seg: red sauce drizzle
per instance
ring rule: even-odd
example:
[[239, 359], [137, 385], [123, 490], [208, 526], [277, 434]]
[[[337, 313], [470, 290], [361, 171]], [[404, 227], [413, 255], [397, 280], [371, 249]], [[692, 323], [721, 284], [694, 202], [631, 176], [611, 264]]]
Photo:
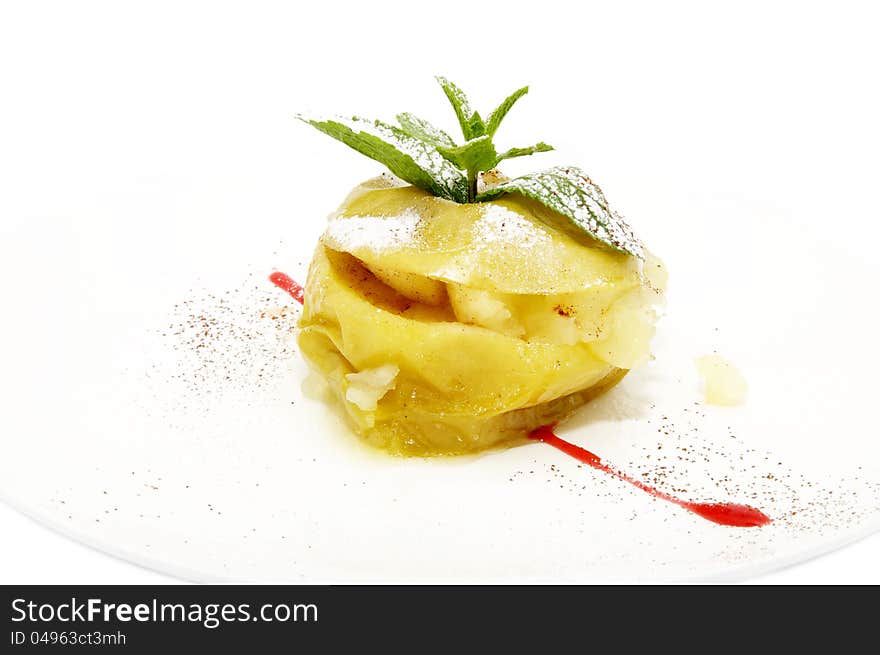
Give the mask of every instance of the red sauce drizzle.
[[587, 450], [562, 439], [554, 433], [554, 425], [540, 427], [529, 434], [529, 438], [551, 445], [566, 454], [590, 466], [631, 484], [657, 498], [670, 502], [717, 524], [736, 527], [758, 527], [770, 523], [771, 519], [758, 509], [745, 505], [730, 503], [697, 503], [684, 501], [660, 491], [605, 464], [598, 456]]
[[270, 274], [269, 279], [274, 285], [288, 293], [292, 298], [301, 304], [304, 302], [304, 294], [303, 287], [286, 274], [282, 272], [278, 271]]
[[[670, 502], [717, 524], [738, 527], [757, 527], [770, 523], [771, 519], [758, 509], [745, 505], [729, 503], [694, 503], [681, 500], [660, 491], [607, 465], [595, 454], [560, 438], [553, 431], [555, 426], [549, 425], [537, 429], [530, 433], [529, 438], [545, 443], [590, 466], [631, 484], [657, 498]], [[289, 294], [293, 299], [302, 304], [304, 300], [303, 287], [283, 272], [273, 272], [268, 279], [276, 286]]]

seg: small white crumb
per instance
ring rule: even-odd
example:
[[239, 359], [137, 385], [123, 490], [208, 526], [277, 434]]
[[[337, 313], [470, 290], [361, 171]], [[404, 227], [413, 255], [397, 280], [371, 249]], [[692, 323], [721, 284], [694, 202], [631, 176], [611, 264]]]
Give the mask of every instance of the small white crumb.
[[399, 373], [399, 367], [392, 364], [387, 364], [382, 366], [365, 370], [355, 373], [346, 374], [348, 385], [346, 392], [346, 399], [364, 411], [375, 411], [379, 400], [389, 391], [394, 389], [396, 377]]

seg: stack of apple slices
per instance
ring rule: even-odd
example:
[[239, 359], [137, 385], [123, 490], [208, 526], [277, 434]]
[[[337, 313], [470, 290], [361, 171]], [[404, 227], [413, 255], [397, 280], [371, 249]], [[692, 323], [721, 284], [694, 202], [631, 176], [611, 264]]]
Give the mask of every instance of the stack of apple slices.
[[552, 212], [541, 204], [513, 194], [488, 202], [458, 204], [384, 176], [358, 186], [332, 217], [317, 249], [306, 285], [306, 300], [299, 339], [302, 352], [315, 370], [330, 383], [356, 430], [369, 441], [396, 454], [427, 455], [472, 452], [523, 438], [530, 429], [561, 419], [620, 380], [628, 370], [646, 363], [667, 279], [662, 264], [648, 252], [643, 259], [610, 248], [586, 236], [553, 226]]

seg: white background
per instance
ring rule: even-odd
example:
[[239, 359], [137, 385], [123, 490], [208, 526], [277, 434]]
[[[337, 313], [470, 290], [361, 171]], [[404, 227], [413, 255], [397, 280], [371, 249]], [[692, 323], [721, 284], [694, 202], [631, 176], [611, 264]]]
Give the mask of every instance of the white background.
[[[535, 2], [234, 3], [4, 3], [0, 12], [0, 220], [29, 220], [100, 208], [102, 196], [145, 185], [242, 183], [290, 190], [288, 206], [268, 207], [255, 198], [255, 211], [312, 214], [327, 201], [312, 199], [296, 178], [306, 170], [332, 170], [334, 159], [348, 154], [286, 118], [301, 110], [351, 111], [382, 116], [405, 109], [434, 118], [445, 114], [430, 76], [442, 72], [472, 92], [478, 106], [488, 106], [520, 84], [531, 83], [532, 93], [506, 122], [501, 147], [544, 140], [558, 146], [542, 163], [582, 162], [626, 214], [627, 180], [645, 179], [689, 193], [696, 189], [742, 196], [796, 217], [801, 211], [826, 215], [829, 229], [850, 230], [857, 241], [862, 226], [877, 222], [880, 139], [876, 22], [869, 3], [575, 3], [546, 1]], [[5, 507], [0, 508], [0, 582], [152, 582], [166, 578], [111, 559], [54, 535]], [[880, 582], [877, 536], [840, 552], [763, 578], [772, 582]], [[268, 122], [286, 126], [268, 141], [256, 127]], [[364, 158], [361, 178], [375, 169]]]

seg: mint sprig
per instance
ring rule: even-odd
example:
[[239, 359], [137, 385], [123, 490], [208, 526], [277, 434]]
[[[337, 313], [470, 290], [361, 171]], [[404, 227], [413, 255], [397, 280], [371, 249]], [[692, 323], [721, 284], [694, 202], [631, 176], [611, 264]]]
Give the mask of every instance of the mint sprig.
[[410, 113], [402, 113], [397, 116], [398, 122], [404, 132], [436, 147], [442, 146], [449, 147], [455, 146], [455, 142], [447, 133], [428, 122]]
[[435, 77], [453, 108], [466, 142], [458, 147], [445, 145], [438, 147], [439, 152], [456, 166], [466, 172], [468, 187], [468, 202], [475, 202], [477, 194], [477, 182], [480, 172], [494, 169], [502, 160], [553, 150], [553, 147], [543, 142], [526, 148], [513, 148], [499, 155], [496, 150], [492, 139], [504, 118], [518, 99], [528, 93], [528, 87], [522, 87], [506, 98], [490, 115], [488, 121], [483, 121], [479, 113], [473, 109], [467, 96], [459, 87], [442, 76]]
[[554, 148], [543, 142], [540, 142], [534, 145], [524, 148], [512, 148], [497, 156], [496, 166], [501, 161], [512, 158], [531, 155], [536, 153], [552, 151]]
[[643, 247], [623, 218], [611, 209], [600, 189], [576, 167], [559, 167], [505, 181], [478, 195], [477, 184], [480, 173], [494, 169], [501, 161], [553, 150], [552, 146], [542, 142], [526, 147], [514, 147], [499, 153], [494, 145], [493, 138], [501, 123], [515, 103], [529, 91], [527, 85], [513, 92], [485, 120], [473, 109], [467, 96], [458, 86], [443, 77], [436, 77], [455, 113], [464, 139], [463, 144], [457, 144], [449, 134], [411, 113], [397, 114], [398, 126], [359, 117], [326, 119], [298, 118], [367, 156], [385, 165], [398, 177], [437, 196], [459, 203], [486, 202], [507, 193], [519, 193], [537, 201], [565, 217], [572, 226], [614, 249], [642, 258], [644, 254]]
[[567, 219], [571, 225], [612, 248], [644, 259], [644, 248], [624, 219], [611, 209], [601, 189], [577, 167], [562, 166], [504, 181], [481, 193], [477, 198], [478, 202], [488, 201], [507, 193], [518, 193], [533, 199], [555, 211]]
[[461, 172], [440, 154], [434, 145], [397, 127], [379, 121], [355, 117], [320, 120], [297, 116], [302, 120], [365, 155], [384, 164], [398, 177], [437, 196], [462, 203], [468, 200], [467, 180]]
[[490, 136], [494, 136], [501, 122], [506, 115], [519, 98], [520, 98], [529, 92], [529, 86], [524, 86], [513, 93], [509, 96], [490, 114], [486, 127], [486, 131]]
[[453, 83], [441, 76], [437, 76], [436, 79], [445, 93], [457, 116], [464, 138], [468, 141], [486, 134], [486, 126], [478, 112], [472, 109], [468, 98], [464, 92]]

